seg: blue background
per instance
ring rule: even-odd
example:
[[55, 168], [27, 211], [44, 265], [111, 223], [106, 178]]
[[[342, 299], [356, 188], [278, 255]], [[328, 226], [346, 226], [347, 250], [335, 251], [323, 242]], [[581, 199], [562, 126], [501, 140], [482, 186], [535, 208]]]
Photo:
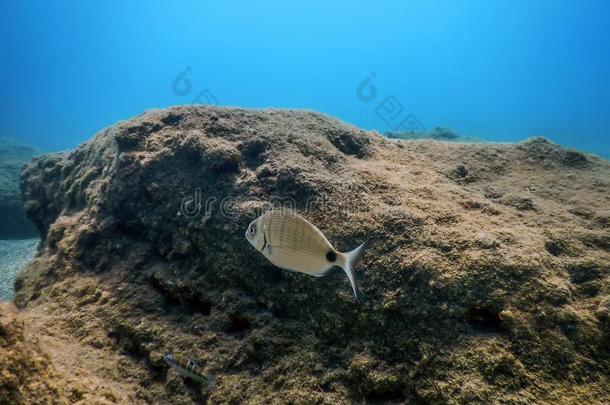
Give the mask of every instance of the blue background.
[[[106, 126], [153, 108], [190, 103], [203, 91], [224, 106], [303, 108], [324, 112], [361, 127], [382, 130], [393, 128], [398, 122], [385, 123], [374, 110], [389, 95], [403, 106], [403, 114], [413, 114], [428, 130], [442, 124], [464, 134], [496, 141], [514, 141], [541, 134], [556, 142], [610, 157], [610, 1], [519, 0], [515, 1], [317, 1], [183, 1], [24, 1], [0, 5], [0, 73], [1, 103], [0, 136], [16, 138], [47, 150], [72, 148]], [[367, 103], [356, 97], [356, 87], [373, 71], [377, 98]], [[172, 81], [184, 71], [192, 88], [182, 96], [186, 80], [174, 91]]]

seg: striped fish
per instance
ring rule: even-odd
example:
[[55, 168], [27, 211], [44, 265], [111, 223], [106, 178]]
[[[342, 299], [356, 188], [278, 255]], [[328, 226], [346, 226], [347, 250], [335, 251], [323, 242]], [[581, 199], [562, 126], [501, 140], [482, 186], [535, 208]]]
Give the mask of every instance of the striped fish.
[[189, 360], [185, 362], [181, 359], [176, 357], [175, 358], [173, 354], [169, 353], [164, 356], [165, 362], [172, 368], [174, 368], [180, 375], [193, 381], [199, 383], [205, 384], [209, 387], [211, 387], [214, 381], [214, 376], [209, 376], [203, 373], [202, 369], [197, 362], [193, 360]]
[[245, 234], [246, 238], [253, 247], [259, 251], [273, 264], [283, 269], [299, 272], [319, 277], [323, 275], [334, 266], [339, 266], [344, 270], [351, 284], [354, 295], [358, 300], [358, 287], [354, 272], [354, 268], [360, 259], [364, 244], [347, 253], [338, 252], [319, 229], [294, 211], [286, 210], [270, 210], [251, 222], [248, 227]]

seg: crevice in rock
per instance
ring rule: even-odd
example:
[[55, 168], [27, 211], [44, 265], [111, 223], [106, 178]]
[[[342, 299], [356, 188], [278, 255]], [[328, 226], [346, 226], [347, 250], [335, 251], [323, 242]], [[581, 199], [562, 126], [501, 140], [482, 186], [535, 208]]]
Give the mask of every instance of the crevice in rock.
[[180, 306], [184, 311], [192, 313], [196, 312], [208, 317], [211, 313], [212, 307], [212, 302], [209, 300], [201, 297], [197, 294], [187, 288], [175, 286], [156, 276], [151, 277], [151, 283], [154, 289], [167, 300], [168, 304], [175, 306]]
[[115, 341], [115, 342], [123, 351], [126, 355], [137, 361], [141, 361], [147, 359], [148, 353], [141, 341], [133, 331], [124, 326], [120, 325], [108, 332], [108, 337]]
[[603, 272], [601, 268], [595, 263], [590, 263], [584, 262], [582, 263], [577, 263], [569, 266], [568, 271], [570, 275], [570, 278], [573, 283], [580, 284], [593, 280], [598, 279], [603, 277]]
[[253, 169], [259, 166], [264, 162], [265, 158], [264, 154], [267, 148], [266, 143], [261, 140], [255, 140], [257, 141], [250, 142], [244, 145], [240, 148], [242, 152], [243, 158], [245, 163], [249, 168]]
[[472, 327], [475, 332], [490, 334], [499, 334], [503, 332], [504, 328], [498, 311], [487, 306], [482, 306], [476, 305], [469, 309], [466, 315], [466, 322]]
[[374, 392], [368, 393], [365, 397], [367, 403], [374, 404], [385, 404], [400, 403], [404, 403], [406, 398], [404, 393], [402, 389], [396, 388], [397, 389], [381, 392]]
[[252, 328], [252, 324], [248, 318], [242, 315], [237, 313], [232, 313], [229, 318], [229, 324], [227, 330], [230, 333], [239, 335], [243, 335]]

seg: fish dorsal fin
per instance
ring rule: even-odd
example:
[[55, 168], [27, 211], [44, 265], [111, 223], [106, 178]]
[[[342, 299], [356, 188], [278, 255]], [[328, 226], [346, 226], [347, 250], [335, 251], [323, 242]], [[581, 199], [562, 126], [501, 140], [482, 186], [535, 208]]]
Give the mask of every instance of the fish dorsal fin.
[[202, 363], [200, 360], [192, 359], [188, 359], [184, 364], [187, 369], [194, 367], [192, 366], [200, 368], [202, 367]]

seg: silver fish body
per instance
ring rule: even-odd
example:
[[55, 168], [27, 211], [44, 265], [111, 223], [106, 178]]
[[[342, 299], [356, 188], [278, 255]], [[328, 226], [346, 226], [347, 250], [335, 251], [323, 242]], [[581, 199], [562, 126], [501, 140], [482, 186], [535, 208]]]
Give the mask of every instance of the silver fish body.
[[355, 297], [358, 298], [357, 282], [353, 271], [362, 253], [363, 245], [347, 253], [338, 252], [319, 229], [294, 211], [288, 210], [270, 210], [251, 222], [246, 231], [246, 239], [272, 263], [280, 268], [320, 277], [334, 266], [340, 266], [349, 278]]
[[175, 357], [171, 353], [167, 353], [164, 357], [165, 362], [172, 368], [173, 368], [182, 376], [196, 382], [205, 384], [209, 387], [211, 387], [214, 381], [214, 376], [210, 376], [203, 373], [203, 371], [197, 362], [193, 360], [183, 361], [182, 359]]

